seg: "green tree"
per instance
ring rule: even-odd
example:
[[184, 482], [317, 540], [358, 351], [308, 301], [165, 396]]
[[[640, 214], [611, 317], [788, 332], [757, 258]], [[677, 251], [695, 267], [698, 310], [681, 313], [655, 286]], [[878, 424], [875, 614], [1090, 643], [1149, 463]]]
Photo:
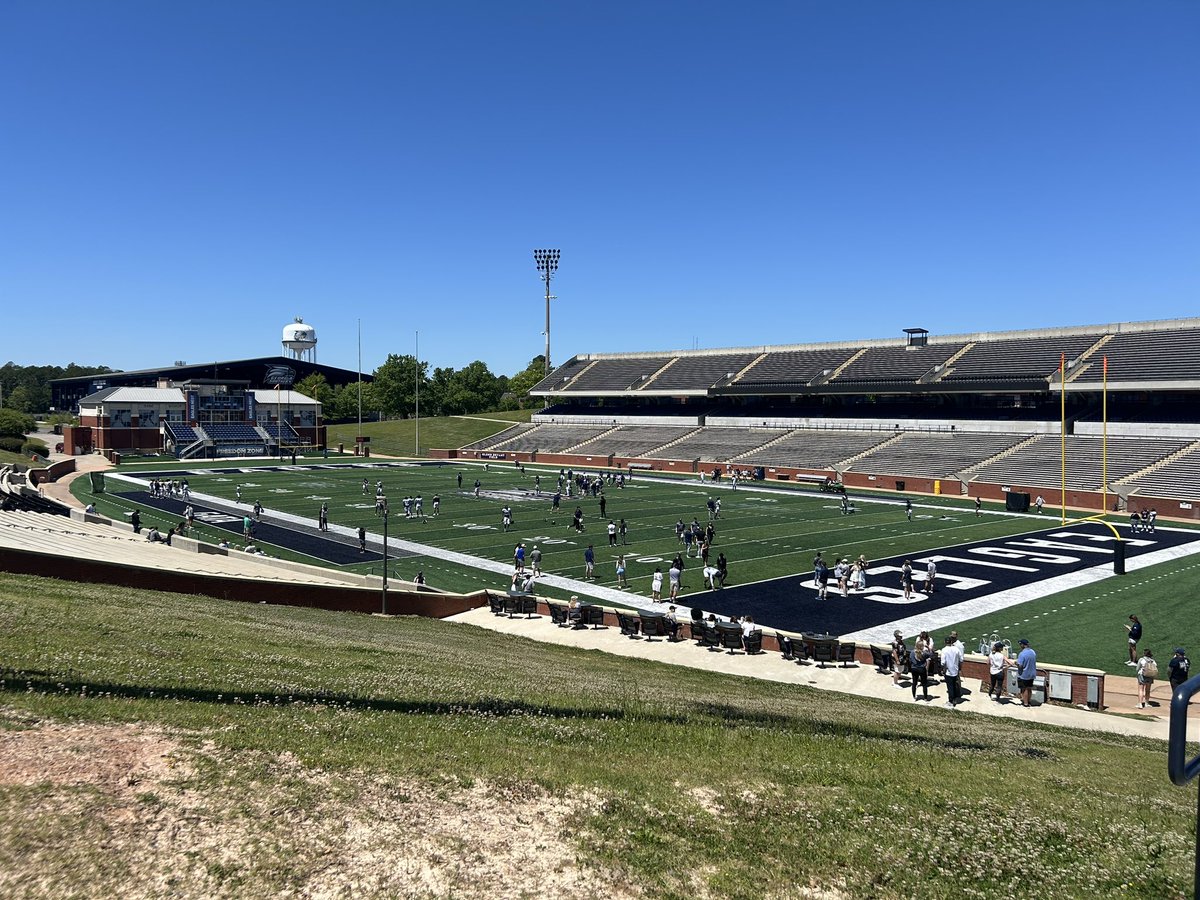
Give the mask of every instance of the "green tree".
[[477, 360], [458, 371], [451, 377], [447, 392], [442, 402], [444, 415], [457, 415], [497, 409], [507, 379], [501, 380], [489, 370], [486, 364]]
[[[329, 406], [322, 411], [326, 420], [356, 421], [359, 413], [359, 386], [357, 381], [335, 387]], [[374, 395], [372, 383], [364, 381], [362, 385], [362, 412], [364, 420], [375, 418], [378, 408]]]
[[0, 412], [0, 436], [19, 437], [34, 431], [36, 424], [33, 417], [10, 408], [2, 408]]
[[529, 398], [529, 391], [545, 377], [545, 356], [540, 354], [533, 358], [525, 369], [508, 379], [507, 391], [502, 399], [504, 409], [523, 409], [532, 406], [541, 406], [541, 398]]
[[320, 402], [323, 408], [331, 403], [334, 397], [334, 389], [328, 382], [324, 374], [319, 372], [315, 372], [294, 384], [295, 390]]
[[406, 418], [412, 416], [415, 411], [418, 372], [422, 383], [421, 387], [423, 393], [426, 385], [428, 363], [419, 363], [412, 354], [400, 355], [390, 354], [382, 365], [374, 371], [373, 394], [379, 410], [386, 416], [401, 416]]

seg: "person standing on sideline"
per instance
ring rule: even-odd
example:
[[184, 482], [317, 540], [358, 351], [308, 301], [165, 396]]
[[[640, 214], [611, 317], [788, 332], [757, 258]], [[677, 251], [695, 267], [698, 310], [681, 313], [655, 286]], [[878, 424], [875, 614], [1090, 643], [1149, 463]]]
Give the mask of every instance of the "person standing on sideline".
[[585, 578], [594, 578], [594, 572], [595, 556], [593, 546], [589, 544], [584, 552], [585, 570]]
[[829, 575], [829, 568], [819, 554], [814, 563], [814, 579], [817, 590], [817, 595], [819, 599], [827, 599], [827, 595]]
[[365, 527], [361, 526], [358, 529], [359, 553], [366, 553], [366, 531]]
[[963, 652], [960, 645], [957, 641], [954, 634], [945, 637], [945, 645], [941, 655], [941, 659], [947, 693], [946, 707], [953, 709], [961, 699], [961, 691], [960, 668], [963, 661]]
[[524, 573], [526, 552], [523, 542], [518, 542], [514, 550], [514, 564], [516, 571]]
[[673, 600], [677, 599], [680, 589], [682, 570], [679, 565], [678, 557], [673, 563], [668, 573], [669, 585], [669, 597]]
[[541, 567], [542, 553], [537, 545], [534, 545], [529, 555], [530, 560], [534, 576], [540, 576], [542, 573]]
[[1039, 494], [1035, 500], [1035, 506], [1037, 514], [1042, 514], [1045, 501], [1043, 497]]
[[141, 521], [140, 512], [135, 509], [131, 515], [130, 521], [133, 533], [140, 534], [141, 528]]
[[323, 502], [319, 510], [319, 514], [318, 518], [319, 522], [319, 531], [326, 532], [329, 530], [328, 525], [328, 506], [327, 502]]
[[931, 596], [935, 589], [935, 582], [937, 574], [937, 568], [934, 560], [930, 559], [927, 564], [927, 573], [924, 588], [927, 595]]
[[619, 555], [615, 564], [618, 586], [619, 588], [628, 589], [628, 584], [626, 578], [626, 563], [624, 555]]
[[1030, 647], [1028, 639], [1021, 638], [1018, 643], [1021, 648], [1017, 658], [1018, 676], [1018, 685], [1021, 705], [1027, 708], [1031, 707], [1032, 690], [1036, 674], [1036, 652]]
[[462, 487], [463, 477], [461, 472], [457, 472], [457, 486], [460, 491]]
[[617, 527], [614, 521], [610, 520], [607, 526], [607, 530], [609, 546], [617, 546]]
[[657, 601], [661, 601], [661, 593], [663, 578], [661, 567], [657, 567], [653, 575], [651, 584], [652, 600]]
[[913, 588], [912, 568], [911, 561], [906, 559], [901, 568], [901, 580], [904, 591], [904, 596], [906, 600], [911, 599], [911, 595]]
[[911, 501], [910, 499], [906, 499], [905, 508], [907, 520], [911, 523], [912, 519], [913, 511]]
[[981, 499], [977, 496], [975, 499], [975, 511], [976, 517], [981, 517]]
[[1184, 648], [1175, 648], [1173, 658], [1168, 662], [1170, 684], [1173, 692], [1189, 678], [1190, 664]]
[[627, 539], [628, 527], [625, 519], [621, 518], [618, 525], [618, 532], [620, 536], [622, 546], [627, 545]]
[[1131, 614], [1128, 618], [1132, 624], [1128, 624], [1124, 626], [1128, 634], [1127, 642], [1129, 659], [1125, 664], [1128, 666], [1137, 666], [1137, 644], [1141, 637], [1143, 632], [1143, 627], [1136, 615]]
[[1136, 662], [1139, 703], [1139, 709], [1144, 709], [1149, 702], [1154, 680], [1158, 675], [1158, 667], [1151, 648], [1146, 648], [1143, 652], [1143, 656]]

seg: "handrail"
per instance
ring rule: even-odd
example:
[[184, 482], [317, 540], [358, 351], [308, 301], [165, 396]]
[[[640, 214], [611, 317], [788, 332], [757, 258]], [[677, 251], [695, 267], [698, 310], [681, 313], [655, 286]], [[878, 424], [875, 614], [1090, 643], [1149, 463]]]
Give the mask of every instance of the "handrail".
[[[1187, 712], [1191, 697], [1200, 692], [1200, 675], [1196, 675], [1176, 688], [1171, 698], [1168, 752], [1168, 774], [1174, 784], [1183, 788], [1200, 774], [1200, 756], [1188, 761], [1186, 757], [1187, 731]], [[1198, 796], [1196, 827], [1196, 845], [1194, 849], [1194, 863], [1193, 896], [1200, 897], [1200, 796]]]
[[1200, 755], [1190, 761], [1186, 761], [1187, 726], [1187, 710], [1192, 696], [1200, 692], [1200, 674], [1181, 684], [1173, 693], [1170, 705], [1170, 724], [1168, 754], [1168, 772], [1172, 782], [1178, 786], [1185, 786], [1200, 774]]

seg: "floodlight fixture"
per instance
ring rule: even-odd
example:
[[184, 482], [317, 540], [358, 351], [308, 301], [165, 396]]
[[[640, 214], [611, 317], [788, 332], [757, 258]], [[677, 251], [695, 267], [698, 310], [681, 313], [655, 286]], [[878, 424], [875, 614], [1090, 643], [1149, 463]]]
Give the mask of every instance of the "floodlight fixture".
[[546, 338], [545, 353], [545, 375], [549, 376], [551, 370], [550, 347], [550, 302], [552, 298], [550, 291], [551, 280], [558, 268], [560, 256], [560, 249], [535, 249], [533, 253], [536, 265], [545, 286], [545, 325], [544, 334]]

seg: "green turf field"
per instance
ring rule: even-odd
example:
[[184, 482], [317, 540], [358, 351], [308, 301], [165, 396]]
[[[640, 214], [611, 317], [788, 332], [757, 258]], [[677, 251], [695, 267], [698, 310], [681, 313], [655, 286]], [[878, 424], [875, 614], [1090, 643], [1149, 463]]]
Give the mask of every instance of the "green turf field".
[[[601, 519], [598, 499], [563, 497], [561, 512], [553, 513], [550, 499], [558, 470], [526, 468], [524, 476], [510, 465], [452, 465], [331, 469], [188, 476], [193, 490], [233, 499], [240, 484], [247, 506], [260, 499], [265, 508], [315, 519], [320, 502], [328, 502], [331, 522], [382, 534], [382, 523], [375, 513], [375, 483], [382, 479], [391, 511], [389, 535], [501, 562], [510, 561], [517, 540], [542, 547], [544, 571], [579, 579], [584, 573], [583, 550], [589, 543], [595, 545], [599, 583], [616, 586], [615, 558], [626, 554], [631, 592], [648, 597], [652, 571], [681, 551], [673, 526], [680, 519], [707, 524], [706, 500], [711, 495], [723, 501], [713, 551], [726, 553], [733, 585], [810, 571], [813, 553], [821, 549], [826, 557], [863, 554], [872, 559], [1031, 530], [1029, 519], [975, 515], [945, 503], [918, 508], [911, 523], [899, 504], [860, 501], [855, 516], [841, 516], [836, 496], [807, 491], [712, 490], [696, 481], [661, 481], [635, 477], [624, 489], [606, 488], [606, 516]], [[606, 522], [624, 517], [628, 525], [628, 546], [608, 547]], [[400, 498], [419, 494], [424, 498], [425, 519], [404, 520]], [[501, 508], [507, 503], [513, 508], [514, 526], [508, 534], [501, 529]], [[571, 514], [577, 505], [585, 514], [585, 531], [578, 535], [571, 527]], [[542, 475], [542, 497], [535, 498], [534, 474]], [[441, 497], [441, 515], [432, 517], [433, 496]], [[475, 479], [481, 482], [481, 498], [471, 495]], [[699, 574], [694, 574], [689, 587], [699, 589]], [[462, 489], [457, 485], [457, 473], [463, 472]]]
[[[562, 497], [562, 511], [553, 514], [550, 500], [559, 470], [527, 466], [524, 475], [509, 464], [450, 463], [388, 467], [348, 465], [317, 470], [269, 471], [247, 466], [237, 473], [189, 474], [192, 490], [233, 499], [239, 484], [246, 507], [261, 499], [265, 509], [315, 519], [321, 501], [330, 504], [330, 522], [382, 534], [382, 522], [375, 514], [375, 482], [383, 480], [391, 511], [389, 536], [507, 564], [518, 540], [542, 547], [544, 571], [577, 579], [584, 576], [583, 550], [590, 542], [596, 548], [598, 584], [616, 588], [615, 557], [626, 554], [630, 604], [649, 596], [651, 574], [681, 551], [673, 526], [678, 519], [708, 521], [706, 501], [710, 495], [722, 500], [713, 553], [726, 553], [732, 586], [811, 571], [812, 555], [820, 549], [827, 559], [864, 554], [870, 559], [910, 554], [1035, 530], [1050, 524], [1047, 520], [985, 513], [981, 518], [961, 498], [915, 497], [914, 519], [909, 523], [896, 495], [874, 499], [856, 494], [858, 513], [843, 517], [836, 496], [794, 486], [760, 485], [762, 489], [717, 490], [695, 479], [635, 477], [624, 489], [607, 486], [606, 518], [600, 519], [598, 499]], [[1017, 630], [1030, 631], [1043, 658], [1124, 674], [1120, 624], [1135, 610], [1147, 624], [1147, 637], [1163, 647], [1196, 644], [1200, 636], [1183, 602], [1200, 584], [1197, 570], [1185, 561], [1130, 574], [1123, 579], [1036, 601], [957, 626], [973, 650], [980, 637], [994, 632], [1015, 641]], [[506, 576], [427, 555], [394, 559], [388, 568], [392, 578], [411, 579], [421, 570], [431, 585], [454, 591], [507, 588]], [[119, 482], [110, 482], [109, 493], [92, 498], [81, 479], [76, 482], [80, 498], [98, 500], [101, 512], [120, 517], [133, 505], [121, 498]], [[703, 606], [699, 559], [684, 571], [684, 602]], [[628, 546], [609, 547], [605, 525], [624, 516], [628, 525]], [[404, 520], [400, 501], [407, 493], [424, 497], [425, 519]], [[580, 536], [570, 528], [571, 513], [577, 505], [585, 512], [585, 531]], [[513, 507], [514, 527], [508, 534], [501, 529], [501, 507], [507, 503]], [[271, 555], [313, 561], [281, 548], [270, 548]], [[380, 563], [349, 566], [353, 570], [379, 574]], [[570, 592], [539, 585], [539, 593], [560, 598]], [[542, 498], [533, 498], [535, 474], [542, 477]], [[432, 517], [433, 496], [441, 497], [441, 515]], [[471, 495], [477, 477], [483, 497]]]

